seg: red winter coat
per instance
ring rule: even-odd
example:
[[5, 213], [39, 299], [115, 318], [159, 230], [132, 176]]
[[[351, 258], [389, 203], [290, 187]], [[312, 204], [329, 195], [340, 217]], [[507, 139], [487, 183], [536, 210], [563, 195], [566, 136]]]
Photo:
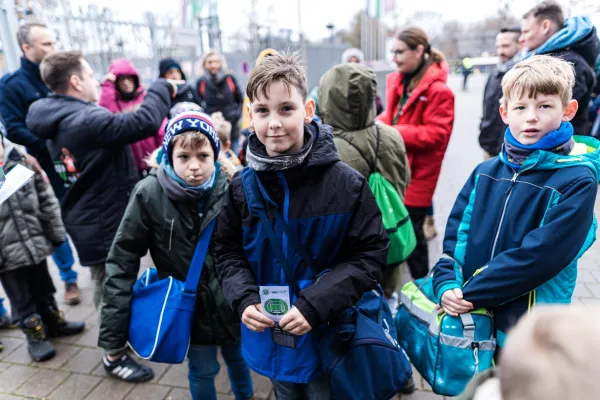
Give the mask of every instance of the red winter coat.
[[[415, 207], [428, 207], [432, 204], [432, 200], [439, 176], [445, 152], [447, 148], [453, 127], [454, 117], [454, 95], [446, 84], [449, 72], [447, 64], [443, 61], [441, 65], [435, 63], [430, 66], [417, 86], [410, 95], [395, 126], [401, 135], [405, 142], [411, 173], [411, 179], [406, 192], [405, 205]], [[390, 126], [398, 110], [398, 105], [403, 93], [403, 75], [396, 71], [387, 75], [387, 107], [385, 112], [379, 116], [379, 120]]]
[[[117, 89], [115, 82], [108, 80], [102, 83], [99, 105], [114, 113], [127, 113], [135, 111], [140, 107], [144, 100], [145, 93], [139, 82], [139, 76], [134, 66], [128, 61], [124, 59], [119, 59], [112, 62], [109, 69], [117, 78], [124, 75], [133, 76], [136, 84], [136, 89], [134, 98], [129, 100], [124, 100]], [[167, 121], [165, 118], [161, 127], [155, 136], [145, 139], [130, 145], [138, 171], [142, 171], [149, 168], [144, 159], [156, 149], [161, 146], [164, 135], [164, 127]]]

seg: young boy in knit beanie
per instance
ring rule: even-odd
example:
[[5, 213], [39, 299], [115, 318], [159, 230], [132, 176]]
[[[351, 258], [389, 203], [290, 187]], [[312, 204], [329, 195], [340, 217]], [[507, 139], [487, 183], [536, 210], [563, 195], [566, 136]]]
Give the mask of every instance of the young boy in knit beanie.
[[[160, 278], [171, 276], [178, 280], [185, 281], [194, 252], [202, 231], [219, 215], [222, 201], [228, 189], [227, 176], [221, 173], [218, 159], [220, 144], [213, 122], [208, 115], [198, 112], [184, 112], [171, 119], [167, 125], [163, 145], [156, 159], [158, 163], [147, 178], [138, 183], [131, 198], [107, 259], [105, 289], [99, 340], [99, 345], [105, 349], [104, 365], [107, 372], [114, 375], [121, 374], [125, 368], [135, 369], [138, 381], [152, 379], [153, 371], [145, 366], [136, 367], [126, 353], [133, 285], [138, 275], [140, 260], [149, 250]], [[224, 297], [216, 272], [213, 250], [210, 245], [198, 287], [196, 309], [188, 355], [190, 389], [193, 399], [217, 400], [214, 379], [220, 369], [216, 353], [219, 345], [228, 370], [232, 389], [236, 399], [251, 399], [253, 395], [252, 379], [241, 354], [239, 321]]]

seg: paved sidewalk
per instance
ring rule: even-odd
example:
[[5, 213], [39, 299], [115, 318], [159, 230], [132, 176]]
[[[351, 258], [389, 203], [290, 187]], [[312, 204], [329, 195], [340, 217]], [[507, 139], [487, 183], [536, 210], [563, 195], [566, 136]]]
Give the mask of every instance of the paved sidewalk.
[[[189, 400], [186, 364], [174, 366], [152, 364], [156, 377], [149, 383], [135, 385], [118, 381], [106, 376], [101, 363], [102, 352], [96, 347], [98, 331], [98, 316], [92, 304], [92, 288], [88, 270], [77, 265], [76, 269], [80, 274], [80, 284], [83, 295], [83, 303], [74, 307], [63, 306], [67, 318], [73, 320], [85, 320], [87, 325], [85, 332], [77, 336], [55, 340], [58, 355], [50, 361], [38, 364], [32, 363], [29, 357], [23, 335], [17, 330], [0, 330], [0, 338], [6, 348], [0, 354], [0, 400], [35, 399], [70, 400], [94, 400], [98, 399], [123, 400]], [[482, 153], [477, 141], [481, 101], [485, 77], [474, 76], [470, 79], [471, 92], [459, 91], [459, 78], [453, 77], [450, 83], [456, 94], [456, 109], [457, 113], [454, 131], [446, 157], [434, 200], [436, 224], [440, 235], [430, 243], [430, 260], [433, 264], [441, 253], [441, 241], [445, 224], [455, 198], [471, 171], [482, 159]], [[600, 245], [595, 244], [581, 260], [573, 303], [594, 304], [600, 302]], [[439, 400], [443, 398], [432, 393], [427, 384], [415, 373], [416, 382], [419, 390], [412, 396], [403, 396], [403, 400]], [[274, 399], [270, 381], [253, 373], [257, 400]], [[226, 372], [224, 367], [216, 380], [220, 399], [234, 399], [231, 393]], [[56, 267], [50, 264], [50, 269], [57, 287], [57, 297], [61, 303], [63, 286], [59, 279]], [[144, 258], [141, 265], [148, 266], [152, 261]], [[409, 277], [404, 273], [404, 281]], [[0, 296], [4, 297], [1, 287]]]

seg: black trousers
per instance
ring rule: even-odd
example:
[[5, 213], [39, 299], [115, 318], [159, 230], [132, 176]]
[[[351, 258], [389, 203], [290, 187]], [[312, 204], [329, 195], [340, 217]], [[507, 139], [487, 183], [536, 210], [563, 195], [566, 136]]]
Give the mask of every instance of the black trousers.
[[34, 314], [47, 314], [51, 306], [57, 308], [54, 296], [56, 291], [45, 260], [42, 263], [4, 272], [0, 274], [0, 280], [11, 304], [13, 324], [18, 325], [29, 317]]
[[424, 221], [429, 207], [412, 207], [406, 206], [407, 210], [411, 219], [416, 238], [416, 248], [406, 261], [408, 265], [413, 279], [424, 278], [428, 273], [429, 269], [428, 248], [428, 244], [425, 238], [423, 227]]

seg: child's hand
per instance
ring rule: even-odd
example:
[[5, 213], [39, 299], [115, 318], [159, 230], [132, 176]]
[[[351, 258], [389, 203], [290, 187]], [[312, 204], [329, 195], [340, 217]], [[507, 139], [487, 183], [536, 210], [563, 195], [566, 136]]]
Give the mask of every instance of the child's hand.
[[280, 327], [287, 332], [296, 335], [300, 336], [305, 334], [309, 332], [312, 328], [311, 326], [299, 310], [294, 306], [293, 306], [291, 310], [283, 316], [279, 323]]
[[274, 322], [263, 314], [262, 313], [262, 307], [260, 303], [254, 305], [248, 306], [244, 311], [242, 315], [242, 321], [246, 327], [252, 331], [257, 332], [263, 332], [267, 328], [274, 327]]
[[471, 303], [463, 299], [463, 294], [461, 290], [457, 288], [445, 291], [441, 298], [441, 308], [448, 314], [452, 316], [457, 316], [464, 313], [468, 312], [474, 308]]

